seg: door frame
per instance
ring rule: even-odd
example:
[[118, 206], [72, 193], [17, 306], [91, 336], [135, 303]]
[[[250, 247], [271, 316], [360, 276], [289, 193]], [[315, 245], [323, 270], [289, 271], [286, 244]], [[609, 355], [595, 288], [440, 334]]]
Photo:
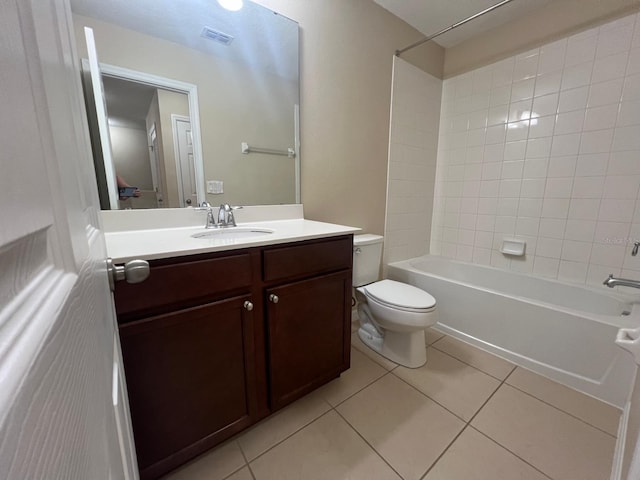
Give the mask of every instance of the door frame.
[[[107, 76], [130, 81], [180, 93], [186, 94], [188, 98], [189, 111], [192, 133], [194, 164], [195, 167], [197, 199], [198, 205], [205, 201], [204, 180], [204, 170], [201, 135], [198, 93], [198, 89], [197, 85], [185, 82], [126, 68], [103, 63], [99, 63], [101, 74]], [[82, 59], [82, 67], [84, 71], [88, 71], [88, 63], [87, 59]]]

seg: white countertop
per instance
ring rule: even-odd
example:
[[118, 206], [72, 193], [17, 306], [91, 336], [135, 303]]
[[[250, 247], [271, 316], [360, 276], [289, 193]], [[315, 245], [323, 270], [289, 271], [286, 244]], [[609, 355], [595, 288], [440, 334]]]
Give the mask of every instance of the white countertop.
[[123, 263], [133, 259], [157, 259], [270, 245], [349, 234], [359, 232], [359, 228], [314, 221], [301, 218], [244, 223], [238, 222], [237, 227], [252, 227], [273, 230], [273, 233], [257, 237], [241, 239], [193, 238], [193, 234], [207, 231], [202, 225], [171, 228], [156, 228], [136, 230], [105, 232], [107, 251], [115, 263]]

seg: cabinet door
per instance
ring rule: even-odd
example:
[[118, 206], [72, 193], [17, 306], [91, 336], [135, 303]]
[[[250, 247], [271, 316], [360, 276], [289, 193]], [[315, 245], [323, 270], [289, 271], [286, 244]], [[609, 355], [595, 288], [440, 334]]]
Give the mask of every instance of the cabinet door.
[[248, 426], [256, 409], [254, 388], [255, 364], [253, 341], [253, 315], [243, 305], [251, 298], [244, 296], [153, 317], [121, 326], [120, 332], [134, 435], [142, 478], [154, 478], [182, 463]]
[[334, 378], [349, 367], [350, 355], [350, 324], [351, 272], [347, 271], [267, 289], [266, 294], [270, 372], [270, 392], [272, 409], [278, 409]]

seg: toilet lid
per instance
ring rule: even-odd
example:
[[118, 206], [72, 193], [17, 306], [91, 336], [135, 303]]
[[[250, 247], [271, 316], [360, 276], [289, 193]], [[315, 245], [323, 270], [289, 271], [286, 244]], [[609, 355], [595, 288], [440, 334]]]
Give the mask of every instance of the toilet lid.
[[386, 279], [366, 286], [364, 288], [368, 296], [381, 303], [396, 307], [403, 309], [420, 310], [425, 310], [432, 309], [436, 304], [436, 300], [427, 292], [419, 288], [403, 283]]

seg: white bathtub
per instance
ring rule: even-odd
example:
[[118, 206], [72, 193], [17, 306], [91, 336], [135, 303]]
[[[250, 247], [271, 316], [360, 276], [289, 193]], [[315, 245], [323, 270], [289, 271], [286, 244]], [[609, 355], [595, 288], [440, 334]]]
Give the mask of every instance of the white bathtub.
[[632, 304], [632, 297], [618, 296], [595, 288], [578, 286], [478, 265], [454, 261], [434, 256], [426, 256], [393, 263], [387, 265], [387, 274], [389, 278], [408, 283], [426, 290], [436, 298], [439, 320], [437, 329], [498, 355], [517, 364], [614, 405], [623, 408], [628, 399], [636, 368], [633, 357], [615, 345], [614, 340], [620, 327], [640, 327], [640, 304]]

